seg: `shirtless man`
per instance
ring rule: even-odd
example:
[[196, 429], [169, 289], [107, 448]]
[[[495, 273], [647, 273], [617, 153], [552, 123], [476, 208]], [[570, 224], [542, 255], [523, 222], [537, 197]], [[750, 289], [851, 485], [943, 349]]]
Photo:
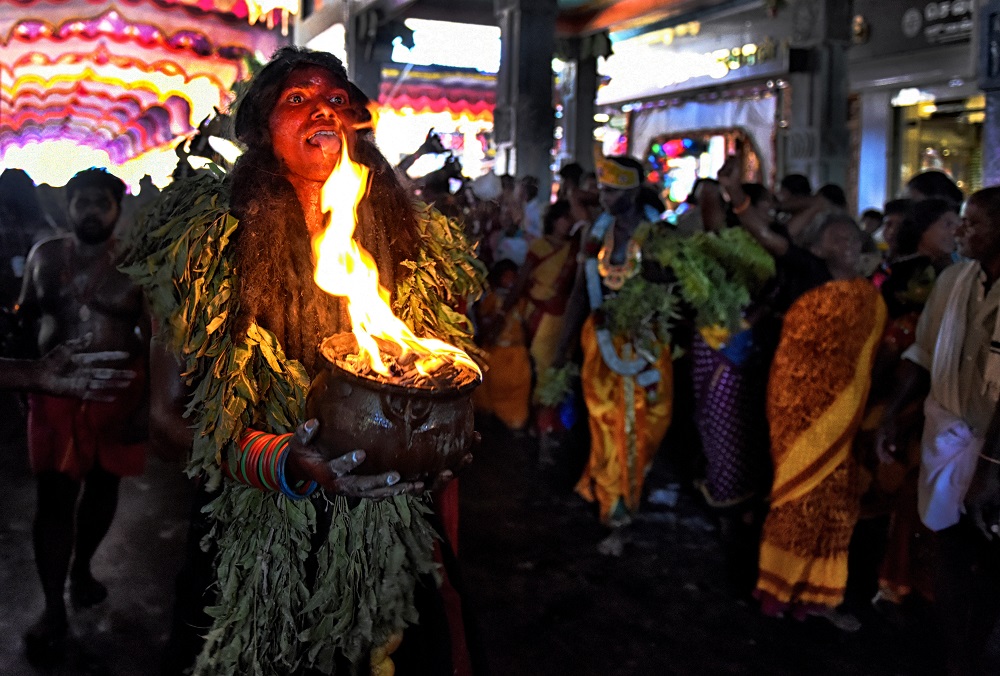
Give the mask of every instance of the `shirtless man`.
[[90, 342], [88, 337], [66, 341], [38, 359], [0, 358], [0, 391], [13, 390], [42, 393], [57, 396], [74, 397], [90, 401], [114, 401], [120, 389], [125, 389], [137, 375], [134, 371], [112, 367], [130, 357], [127, 353], [120, 351], [90, 352], [79, 352]]
[[[72, 605], [85, 608], [103, 601], [108, 591], [91, 575], [90, 560], [111, 524], [116, 508], [120, 476], [140, 475], [144, 465], [143, 428], [149, 416], [143, 406], [144, 378], [140, 377], [111, 402], [35, 394], [30, 397], [28, 428], [30, 462], [37, 479], [37, 508], [33, 531], [36, 561], [45, 598], [45, 609], [39, 621], [24, 635], [29, 658], [36, 660], [57, 657], [68, 629], [63, 593], [68, 572]], [[89, 335], [90, 350], [127, 352], [136, 371], [145, 371], [139, 356], [147, 354], [148, 330], [141, 291], [115, 268], [112, 233], [120, 215], [124, 183], [101, 169], [89, 169], [74, 176], [66, 186], [71, 234], [44, 240], [34, 247], [27, 261], [18, 311], [36, 328], [38, 349], [43, 354], [61, 342]]]

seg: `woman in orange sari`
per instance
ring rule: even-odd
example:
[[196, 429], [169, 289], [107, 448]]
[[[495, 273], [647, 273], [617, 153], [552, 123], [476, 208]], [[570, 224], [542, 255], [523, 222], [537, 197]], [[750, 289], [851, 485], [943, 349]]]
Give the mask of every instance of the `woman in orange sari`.
[[827, 615], [842, 602], [846, 584], [848, 547], [859, 512], [857, 464], [852, 453], [853, 439], [860, 425], [871, 383], [872, 364], [886, 321], [886, 305], [873, 285], [863, 279], [843, 279], [829, 282], [802, 295], [785, 315], [781, 339], [770, 373], [767, 404], [774, 475], [769, 511], [764, 525], [756, 595], [765, 613], [775, 615], [788, 611], [800, 619], [809, 614]]

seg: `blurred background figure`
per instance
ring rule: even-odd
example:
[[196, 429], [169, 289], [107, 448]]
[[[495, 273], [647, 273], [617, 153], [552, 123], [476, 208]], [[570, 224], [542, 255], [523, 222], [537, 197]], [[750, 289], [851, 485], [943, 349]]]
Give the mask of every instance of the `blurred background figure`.
[[525, 431], [529, 418], [529, 404], [532, 376], [525, 324], [524, 301], [507, 302], [518, 278], [518, 265], [506, 258], [493, 265], [488, 278], [490, 291], [477, 306], [478, 343], [486, 350], [488, 369], [484, 375], [483, 384], [474, 392], [473, 401], [478, 411], [496, 416], [508, 429], [520, 433]]
[[861, 215], [860, 220], [860, 224], [863, 231], [872, 237], [882, 224], [883, 217], [883, 213], [876, 209], [866, 209]]
[[515, 194], [517, 199], [521, 204], [522, 217], [521, 222], [521, 229], [529, 241], [543, 236], [542, 217], [542, 206], [539, 199], [539, 182], [536, 176], [524, 176], [518, 182]]
[[961, 205], [964, 200], [964, 193], [948, 175], [940, 171], [933, 170], [920, 173], [912, 177], [907, 183], [907, 196], [911, 199], [918, 202], [925, 199], [936, 197], [949, 200], [957, 205]]
[[12, 307], [20, 288], [26, 258], [33, 244], [46, 237], [58, 234], [58, 228], [41, 203], [35, 184], [25, 171], [18, 169], [5, 169], [0, 175], [0, 304], [8, 308]]
[[[141, 475], [145, 462], [145, 437], [148, 412], [144, 378], [139, 378], [111, 402], [93, 402], [77, 398], [33, 394], [29, 400], [28, 451], [37, 484], [37, 507], [33, 531], [36, 563], [45, 599], [45, 609], [36, 623], [24, 634], [29, 661], [41, 662], [59, 658], [69, 628], [63, 593], [69, 575], [70, 598], [75, 608], [91, 607], [105, 600], [108, 591], [91, 573], [91, 560], [115, 516], [120, 477]], [[33, 330], [39, 354], [48, 352], [60, 342], [90, 335], [89, 346], [94, 350], [126, 352], [134, 370], [144, 372], [150, 334], [141, 291], [117, 270], [113, 235], [120, 213], [125, 184], [104, 170], [90, 169], [77, 173], [66, 186], [72, 234], [46, 239], [33, 249], [26, 264], [23, 287], [18, 303], [18, 313]]]

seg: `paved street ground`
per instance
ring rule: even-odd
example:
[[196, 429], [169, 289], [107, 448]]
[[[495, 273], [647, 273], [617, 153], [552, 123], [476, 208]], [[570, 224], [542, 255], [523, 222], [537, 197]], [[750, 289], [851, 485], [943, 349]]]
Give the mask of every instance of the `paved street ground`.
[[[593, 509], [570, 493], [572, 466], [581, 461], [584, 449], [571, 449], [558, 457], [564, 470], [540, 472], [537, 463], [537, 443], [529, 437], [515, 437], [494, 423], [481, 423], [484, 440], [473, 465], [461, 479], [462, 516], [460, 550], [467, 599], [475, 612], [480, 642], [492, 676], [680, 674], [887, 674], [934, 674], [937, 662], [929, 621], [898, 629], [858, 603], [863, 629], [847, 635], [818, 620], [803, 623], [763, 618], [750, 601], [733, 598], [726, 589], [715, 519], [677, 472], [667, 447], [648, 478], [655, 500], [631, 528], [619, 556], [597, 551], [608, 532], [597, 523]], [[34, 484], [26, 465], [23, 438], [10, 430], [0, 452], [0, 672], [4, 675], [156, 675], [169, 625], [173, 580], [180, 563], [191, 494], [189, 485], [176, 468], [151, 460], [144, 476], [123, 481], [118, 517], [95, 561], [95, 575], [109, 586], [110, 597], [102, 606], [72, 616], [73, 646], [64, 665], [45, 671], [33, 669], [22, 657], [21, 633], [41, 611], [41, 594], [34, 567], [29, 531], [34, 507]], [[12, 415], [3, 415], [3, 426], [16, 428]]]

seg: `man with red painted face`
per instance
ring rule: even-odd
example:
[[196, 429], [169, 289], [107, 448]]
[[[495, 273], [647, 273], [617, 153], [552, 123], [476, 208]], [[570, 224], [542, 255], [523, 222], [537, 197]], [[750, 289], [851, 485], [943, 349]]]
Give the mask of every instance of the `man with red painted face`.
[[[67, 615], [62, 593], [69, 573], [70, 597], [75, 608], [91, 606], [103, 601], [108, 591], [91, 575], [90, 562], [114, 518], [120, 477], [140, 475], [145, 461], [144, 428], [149, 415], [143, 403], [144, 379], [137, 379], [130, 389], [108, 402], [95, 402], [82, 398], [32, 394], [29, 400], [28, 440], [31, 465], [37, 479], [37, 508], [33, 533], [36, 560], [45, 598], [44, 614], [25, 636], [29, 659], [37, 661], [51, 658], [61, 652], [67, 629]], [[40, 353], [47, 352], [63, 341], [88, 337], [92, 348], [123, 352], [141, 364], [149, 333], [140, 290], [116, 269], [116, 252], [112, 237], [125, 187], [123, 181], [101, 169], [89, 169], [76, 174], [66, 186], [72, 234], [43, 240], [34, 248], [28, 258], [17, 312], [34, 328]]]
[[[396, 666], [398, 673], [469, 673], [469, 660], [460, 631], [450, 636], [441, 598], [456, 599], [445, 578], [440, 590], [429, 574], [434, 570], [434, 520], [420, 482], [402, 482], [397, 471], [366, 476], [353, 471], [366, 461], [363, 449], [343, 455], [327, 452], [317, 438], [318, 420], [303, 421], [302, 402], [309, 380], [325, 367], [319, 344], [327, 336], [351, 329], [344, 300], [316, 287], [311, 239], [325, 227], [320, 192], [334, 167], [347, 157], [369, 168], [369, 191], [359, 205], [355, 240], [374, 258], [382, 285], [398, 297], [403, 283], [421, 267], [436, 268], [444, 285], [435, 300], [424, 301], [418, 314], [429, 318], [464, 290], [447, 262], [425, 258], [423, 238], [436, 239], [441, 220], [414, 205], [374, 143], [367, 97], [349, 81], [341, 61], [329, 54], [291, 47], [281, 49], [253, 80], [236, 110], [235, 135], [247, 148], [226, 180], [201, 175], [169, 188], [134, 246], [132, 273], [142, 282], [160, 325], [174, 330], [159, 337], [152, 362], [155, 379], [152, 435], [158, 449], [189, 455], [188, 472], [203, 477], [217, 580], [208, 593], [207, 641], [172, 644], [170, 674], [186, 667], [178, 657], [199, 649], [195, 672], [362, 673]], [[214, 581], [194, 564], [184, 573], [200, 593]], [[465, 325], [441, 327], [448, 342], [464, 339]], [[168, 279], [148, 272], [165, 267], [182, 272]], [[183, 610], [174, 621], [180, 625], [192, 622]], [[450, 481], [452, 472], [443, 472], [436, 484]], [[460, 231], [452, 246], [464, 246]], [[449, 547], [438, 548], [447, 563]], [[191, 418], [179, 417], [186, 406]]]

